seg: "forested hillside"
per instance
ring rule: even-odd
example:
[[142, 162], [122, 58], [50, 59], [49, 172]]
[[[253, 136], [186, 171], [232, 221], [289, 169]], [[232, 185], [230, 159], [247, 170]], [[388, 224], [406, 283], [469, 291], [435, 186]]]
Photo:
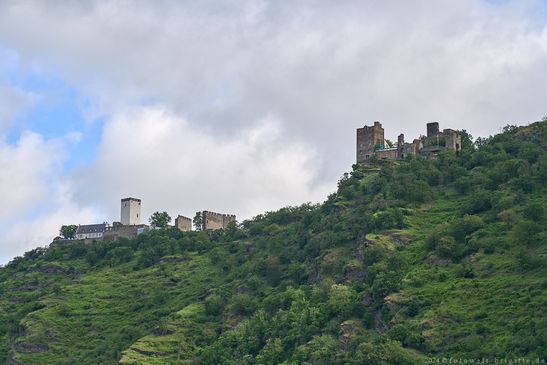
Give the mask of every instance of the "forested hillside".
[[473, 142], [464, 132], [463, 150], [457, 155], [447, 152], [434, 161], [414, 157], [402, 162], [374, 161], [368, 166], [356, 167], [340, 179], [337, 190], [320, 205], [307, 204], [268, 212], [223, 231], [188, 232], [166, 229], [140, 235], [137, 239], [32, 250], [0, 269], [0, 363], [19, 364], [420, 364], [439, 358], [508, 358], [547, 359], [547, 237], [546, 233], [547, 121], [539, 122], [523, 127], [506, 127], [503, 133]]

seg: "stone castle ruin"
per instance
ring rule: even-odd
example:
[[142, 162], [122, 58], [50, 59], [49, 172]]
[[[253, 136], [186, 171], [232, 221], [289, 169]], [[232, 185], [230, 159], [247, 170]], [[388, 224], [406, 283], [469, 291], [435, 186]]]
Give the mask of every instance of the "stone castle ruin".
[[202, 211], [202, 229], [207, 230], [226, 229], [229, 223], [236, 221], [236, 216], [234, 215], [217, 213], [208, 211]]
[[192, 219], [185, 217], [181, 215], [177, 215], [179, 216], [175, 219], [175, 228], [177, 228], [181, 231], [191, 231], [192, 229]]
[[421, 136], [410, 143], [405, 142], [404, 135], [400, 133], [396, 145], [388, 146], [384, 137], [384, 129], [378, 120], [371, 126], [365, 126], [357, 129], [356, 140], [357, 140], [356, 159], [358, 164], [366, 162], [374, 156], [378, 159], [391, 160], [403, 160], [410, 155], [421, 155], [430, 158], [435, 158], [441, 151], [450, 150], [457, 152], [461, 150], [461, 136], [457, 131], [450, 129], [445, 129], [440, 133], [438, 122], [427, 123], [427, 136]]

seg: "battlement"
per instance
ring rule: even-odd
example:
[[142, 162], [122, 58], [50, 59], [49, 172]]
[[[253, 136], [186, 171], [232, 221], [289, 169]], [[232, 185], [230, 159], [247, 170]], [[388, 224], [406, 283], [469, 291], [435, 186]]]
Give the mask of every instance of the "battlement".
[[122, 202], [132, 201], [141, 202], [141, 199], [134, 198], [130, 197], [126, 198], [121, 199], [121, 203]]
[[202, 226], [203, 230], [207, 230], [226, 229], [229, 223], [236, 221], [236, 216], [231, 214], [225, 214], [208, 211], [202, 211]]

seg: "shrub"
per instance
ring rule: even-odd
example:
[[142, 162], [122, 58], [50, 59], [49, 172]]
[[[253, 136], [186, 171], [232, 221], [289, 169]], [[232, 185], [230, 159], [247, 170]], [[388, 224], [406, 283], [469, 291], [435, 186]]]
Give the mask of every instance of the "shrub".
[[357, 306], [358, 302], [358, 296], [356, 292], [351, 288], [345, 285], [341, 284], [333, 284], [330, 289], [327, 302], [327, 306], [332, 314], [336, 316], [340, 316], [342, 318], [347, 318], [353, 313]]
[[234, 295], [231, 299], [231, 309], [234, 314], [243, 315], [249, 315], [253, 313], [257, 308], [257, 304], [256, 299], [252, 296], [248, 294], [244, 293], [239, 293]]
[[224, 308], [224, 301], [221, 296], [220, 296], [216, 294], [211, 294], [213, 295], [208, 296], [205, 301], [205, 312], [207, 315], [214, 316], [221, 314]]

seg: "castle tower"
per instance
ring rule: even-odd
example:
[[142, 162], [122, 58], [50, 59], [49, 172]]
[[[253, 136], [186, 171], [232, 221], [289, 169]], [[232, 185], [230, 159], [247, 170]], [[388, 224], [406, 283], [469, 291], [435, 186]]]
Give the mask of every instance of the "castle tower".
[[448, 150], [452, 150], [457, 152], [461, 150], [461, 134], [451, 129], [443, 129], [443, 134], [445, 138], [445, 145]]
[[179, 215], [178, 216], [175, 220], [175, 227], [177, 228], [181, 231], [191, 231], [192, 227], [192, 219]]
[[404, 134], [400, 134], [398, 137], [397, 148], [397, 159], [404, 159], [405, 157], [405, 153], [404, 155], [405, 149]]
[[357, 129], [357, 163], [361, 163], [364, 162], [372, 156], [373, 156], [376, 150], [384, 148], [385, 143], [384, 140], [384, 130], [380, 122], [376, 121], [373, 126], [366, 126], [366, 125], [362, 128]]
[[430, 122], [432, 123], [427, 123], [427, 137], [435, 137], [439, 135], [439, 123], [437, 122]]
[[121, 199], [121, 223], [124, 225], [140, 225], [141, 207], [141, 200], [139, 199], [128, 197], [130, 198]]

